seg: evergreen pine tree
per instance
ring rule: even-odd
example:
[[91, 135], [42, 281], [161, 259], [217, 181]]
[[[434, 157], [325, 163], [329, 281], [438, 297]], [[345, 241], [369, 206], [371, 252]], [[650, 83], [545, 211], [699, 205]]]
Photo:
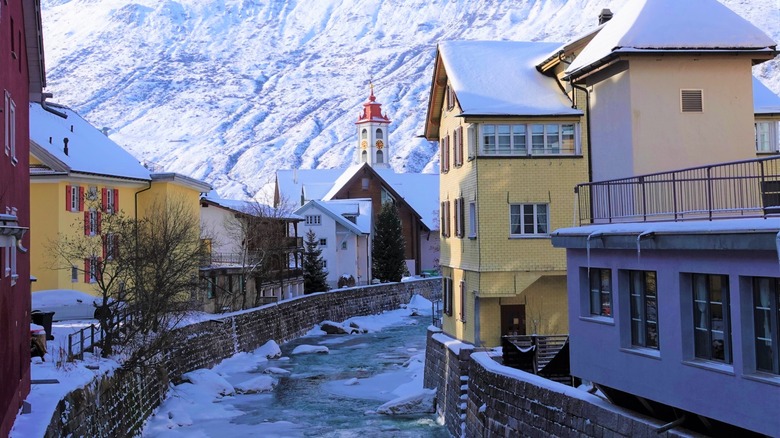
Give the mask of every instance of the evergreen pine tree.
[[327, 273], [324, 268], [324, 262], [321, 256], [322, 251], [319, 247], [319, 242], [313, 230], [309, 230], [306, 234], [303, 264], [304, 290], [305, 294], [316, 292], [327, 291], [329, 288], [327, 284]]
[[401, 222], [395, 204], [387, 201], [383, 205], [378, 217], [373, 237], [372, 256], [373, 277], [383, 282], [389, 281], [394, 282], [400, 281], [406, 268], [405, 259], [405, 244]]

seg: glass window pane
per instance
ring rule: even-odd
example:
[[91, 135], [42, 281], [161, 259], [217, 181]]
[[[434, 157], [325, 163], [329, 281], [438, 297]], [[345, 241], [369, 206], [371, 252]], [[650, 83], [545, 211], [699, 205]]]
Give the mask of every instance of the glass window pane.
[[510, 230], [511, 234], [518, 234], [516, 235], [522, 234], [521, 221], [522, 209], [522, 205], [510, 205]]
[[510, 125], [498, 125], [498, 153], [502, 154], [506, 154], [510, 153], [510, 143], [511, 139], [510, 130], [511, 129]]
[[512, 148], [512, 154], [526, 154], [526, 125], [513, 125]]
[[575, 124], [562, 124], [561, 127], [561, 136], [562, 140], [561, 149], [561, 153], [570, 154], [576, 154], [575, 133]]
[[495, 125], [483, 125], [483, 150], [485, 154], [494, 154], [496, 151]]
[[548, 234], [548, 223], [547, 210], [547, 206], [543, 204], [536, 205], [537, 218], [537, 234]]
[[544, 125], [532, 125], [531, 129], [532, 151], [533, 154], [544, 154]]
[[546, 149], [548, 153], [553, 153], [555, 154], [560, 153], [559, 125], [555, 124], [546, 124]]
[[523, 205], [523, 229], [524, 233], [529, 234], [534, 234], [534, 205]]

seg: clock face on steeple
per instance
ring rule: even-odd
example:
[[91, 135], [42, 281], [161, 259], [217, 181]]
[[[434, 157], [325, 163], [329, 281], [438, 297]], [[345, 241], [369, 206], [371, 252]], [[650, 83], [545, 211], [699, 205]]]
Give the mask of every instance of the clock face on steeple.
[[362, 140], [361, 143], [361, 147], [362, 149], [366, 149], [367, 147], [367, 142], [366, 140]]
[[383, 141], [381, 140], [377, 140], [375, 143], [377, 149], [382, 149], [384, 145]]

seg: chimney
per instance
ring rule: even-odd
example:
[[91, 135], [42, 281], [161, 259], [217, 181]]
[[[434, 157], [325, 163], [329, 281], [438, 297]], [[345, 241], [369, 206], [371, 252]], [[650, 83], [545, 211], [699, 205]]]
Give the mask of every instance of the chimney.
[[599, 25], [601, 25], [605, 23], [613, 18], [613, 14], [610, 9], [604, 7], [598, 17], [599, 21]]
[[64, 144], [64, 152], [67, 157], [68, 155], [68, 146], [69, 140], [66, 136], [63, 140]]

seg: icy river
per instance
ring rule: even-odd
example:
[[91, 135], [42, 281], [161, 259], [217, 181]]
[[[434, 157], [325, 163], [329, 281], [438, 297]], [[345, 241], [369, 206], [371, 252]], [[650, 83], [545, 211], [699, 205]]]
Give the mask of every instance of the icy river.
[[[426, 413], [387, 415], [377, 413], [388, 401], [390, 405], [402, 399], [426, 398], [422, 385], [426, 328], [431, 322], [429, 301], [416, 296], [409, 308], [391, 311], [380, 315], [348, 319], [368, 333], [345, 335], [328, 335], [316, 327], [305, 336], [280, 346], [272, 342], [251, 353], [241, 353], [224, 361], [211, 370], [199, 370], [189, 374], [192, 383], [184, 383], [172, 389], [168, 398], [148, 422], [142, 435], [147, 437], [448, 437], [446, 430], [438, 424], [434, 414]], [[411, 307], [419, 308], [421, 315], [413, 317]]]

